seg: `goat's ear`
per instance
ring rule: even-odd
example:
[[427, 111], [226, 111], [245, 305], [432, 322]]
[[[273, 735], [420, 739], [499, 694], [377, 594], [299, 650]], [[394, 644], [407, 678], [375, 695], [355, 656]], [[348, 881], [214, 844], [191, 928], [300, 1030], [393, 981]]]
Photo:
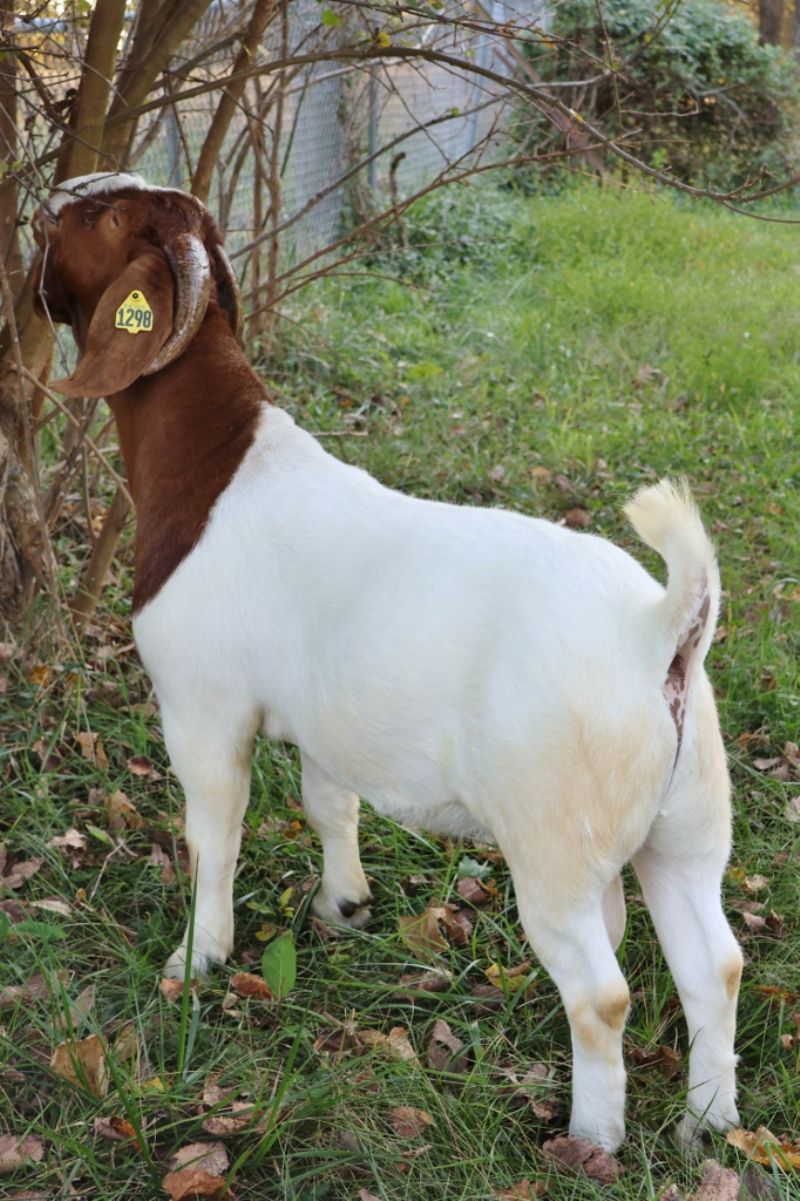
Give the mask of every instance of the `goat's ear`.
[[51, 382], [52, 388], [70, 397], [89, 397], [110, 396], [131, 385], [150, 364], [173, 331], [174, 278], [164, 257], [152, 252], [134, 259], [119, 278], [105, 290], [96, 307], [88, 328], [84, 353], [71, 377]]

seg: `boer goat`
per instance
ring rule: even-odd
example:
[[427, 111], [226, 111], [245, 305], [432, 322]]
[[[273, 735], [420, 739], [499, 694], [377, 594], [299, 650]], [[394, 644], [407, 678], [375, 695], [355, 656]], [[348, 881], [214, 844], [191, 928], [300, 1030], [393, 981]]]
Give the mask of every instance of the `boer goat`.
[[[113, 411], [136, 510], [134, 630], [140, 654], [158, 692], [168, 753], [187, 796], [186, 830], [197, 890], [191, 973], [225, 960], [233, 946], [232, 884], [249, 790], [251, 750], [257, 732], [295, 743], [301, 752], [303, 806], [324, 847], [324, 871], [313, 909], [325, 920], [361, 926], [371, 897], [356, 843], [360, 795], [393, 819], [439, 833], [493, 839], [509, 863], [526, 937], [560, 990], [571, 1027], [574, 1071], [571, 1131], [613, 1150], [624, 1137], [623, 1031], [630, 994], [614, 953], [626, 922], [619, 870], [632, 860], [682, 1001], [691, 1044], [687, 1111], [678, 1130], [685, 1141], [736, 1122], [734, 1029], [742, 956], [720, 907], [720, 881], [730, 849], [729, 781], [712, 691], [703, 667], [717, 615], [720, 586], [714, 552], [687, 491], [665, 482], [642, 490], [626, 508], [635, 530], [668, 564], [666, 590], [626, 553], [603, 539], [511, 513], [421, 501], [387, 489], [364, 472], [336, 460], [269, 400], [237, 343], [237, 291], [216, 225], [197, 199], [128, 174], [99, 174], [64, 182], [38, 210], [34, 223], [41, 256], [37, 303], [53, 320], [70, 324], [81, 355], [75, 373], [53, 385], [68, 396], [106, 396]], [[172, 976], [185, 973], [186, 939], [166, 964]]]

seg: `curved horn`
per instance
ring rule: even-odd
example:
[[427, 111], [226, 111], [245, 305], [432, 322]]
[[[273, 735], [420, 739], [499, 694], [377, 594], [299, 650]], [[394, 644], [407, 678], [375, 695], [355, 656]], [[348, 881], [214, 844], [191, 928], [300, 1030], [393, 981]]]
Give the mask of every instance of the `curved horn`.
[[207, 253], [199, 237], [191, 233], [180, 233], [164, 246], [164, 251], [175, 279], [175, 313], [172, 333], [154, 359], [142, 374], [147, 377], [162, 369], [182, 354], [199, 329], [205, 314], [210, 294], [211, 280], [211, 271]]

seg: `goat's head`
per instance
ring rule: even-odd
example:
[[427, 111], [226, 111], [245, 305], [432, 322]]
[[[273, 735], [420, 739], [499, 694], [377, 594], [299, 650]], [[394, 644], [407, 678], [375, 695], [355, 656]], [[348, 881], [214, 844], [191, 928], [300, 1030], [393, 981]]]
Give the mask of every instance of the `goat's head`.
[[73, 375], [51, 385], [69, 396], [106, 396], [121, 391], [142, 376], [155, 374], [181, 355], [197, 333], [212, 295], [226, 314], [235, 333], [239, 324], [239, 302], [235, 278], [213, 219], [198, 199], [177, 190], [150, 187], [138, 175], [103, 173], [72, 179], [60, 185], [34, 215], [32, 228], [42, 256], [35, 281], [35, 303], [40, 314], [70, 325], [82, 356]]

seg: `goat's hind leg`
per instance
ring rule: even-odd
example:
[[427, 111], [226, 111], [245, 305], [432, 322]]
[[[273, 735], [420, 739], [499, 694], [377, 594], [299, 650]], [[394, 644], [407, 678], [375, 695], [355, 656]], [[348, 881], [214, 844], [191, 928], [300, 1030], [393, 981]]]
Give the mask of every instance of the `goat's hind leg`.
[[737, 1124], [734, 1041], [738, 993], [743, 957], [721, 907], [721, 881], [728, 855], [728, 815], [727, 785], [724, 773], [715, 781], [702, 773], [682, 772], [684, 783], [674, 786], [642, 849], [634, 856], [634, 865], [664, 953], [678, 989], [688, 1029], [690, 1043], [688, 1109], [677, 1130], [680, 1140], [692, 1144], [706, 1128], [721, 1130]]
[[368, 920], [370, 912], [367, 906], [370, 899], [370, 891], [360, 860], [358, 844], [358, 818], [359, 800], [356, 794], [342, 787], [334, 781], [305, 753], [301, 752], [303, 806], [308, 819], [322, 842], [324, 860], [322, 881], [312, 904], [313, 911], [325, 921], [358, 928]]
[[[188, 718], [161, 707], [165, 738], [173, 768], [183, 787], [186, 799], [186, 833], [194, 889], [196, 894], [192, 947], [191, 976], [202, 976], [213, 963], [224, 962], [232, 950], [234, 929], [233, 904], [233, 880], [240, 847], [242, 821], [249, 797], [251, 761], [254, 725], [246, 720], [235, 722], [221, 718], [212, 722], [201, 722], [194, 716]], [[165, 975], [183, 979], [186, 969], [189, 930], [188, 925], [183, 940], [166, 964]]]

